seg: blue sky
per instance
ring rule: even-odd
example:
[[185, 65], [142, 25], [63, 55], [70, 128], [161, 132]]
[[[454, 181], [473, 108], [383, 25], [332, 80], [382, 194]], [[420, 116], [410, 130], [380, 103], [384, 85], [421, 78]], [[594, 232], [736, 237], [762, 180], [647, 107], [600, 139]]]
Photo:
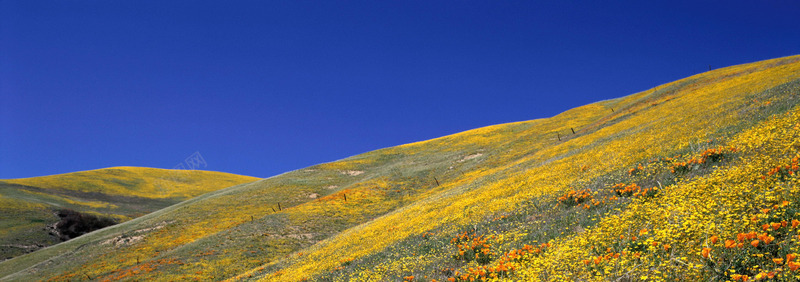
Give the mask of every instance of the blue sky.
[[800, 54], [800, 4], [794, 1], [463, 1], [28, 1], [0, 0], [0, 178], [20, 178], [118, 166], [174, 167], [198, 151], [207, 163], [204, 169], [264, 177], [381, 148], [428, 139], [488, 125], [546, 117], [591, 102], [627, 95], [713, 68]]

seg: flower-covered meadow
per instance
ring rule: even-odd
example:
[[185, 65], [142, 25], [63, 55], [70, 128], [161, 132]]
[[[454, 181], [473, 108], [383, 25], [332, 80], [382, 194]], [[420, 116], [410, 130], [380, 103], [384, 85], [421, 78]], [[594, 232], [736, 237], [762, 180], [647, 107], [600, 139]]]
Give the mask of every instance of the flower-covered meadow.
[[259, 178], [212, 171], [186, 170], [170, 170], [140, 167], [114, 167], [110, 168], [55, 175], [37, 177], [3, 180], [4, 182], [50, 189], [72, 190], [87, 193], [101, 193], [109, 195], [132, 196], [148, 198], [189, 198], [206, 193], [217, 190], [221, 187], [226, 187], [259, 180]]
[[340, 281], [636, 281], [711, 280], [715, 281], [800, 280], [800, 198], [798, 168], [800, 150], [800, 57], [796, 56], [718, 69], [624, 97], [576, 108], [551, 118], [491, 126], [448, 136], [372, 152], [208, 194], [73, 242], [0, 263], [0, 276], [19, 281], [31, 276], [46, 280], [146, 280], [150, 279], [185, 280]]
[[209, 192], [238, 184], [256, 181], [259, 178], [209, 171], [171, 170], [135, 167], [116, 167], [110, 168], [31, 178], [0, 180], [0, 251], [0, 259], [8, 259], [61, 242], [56, 236], [49, 236], [47, 226], [60, 220], [55, 211], [65, 209], [74, 210], [84, 214], [90, 214], [123, 222], [139, 216]]

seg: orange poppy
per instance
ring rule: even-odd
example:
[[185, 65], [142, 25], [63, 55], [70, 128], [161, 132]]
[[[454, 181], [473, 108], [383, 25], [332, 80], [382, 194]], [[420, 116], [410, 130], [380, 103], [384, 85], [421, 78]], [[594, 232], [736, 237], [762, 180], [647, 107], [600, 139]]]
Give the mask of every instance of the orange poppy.
[[709, 256], [711, 249], [709, 248], [703, 248], [702, 251], [702, 256], [705, 258], [709, 258]]
[[793, 262], [788, 262], [787, 264], [791, 271], [794, 271], [800, 268], [800, 263], [798, 263], [791, 261]]

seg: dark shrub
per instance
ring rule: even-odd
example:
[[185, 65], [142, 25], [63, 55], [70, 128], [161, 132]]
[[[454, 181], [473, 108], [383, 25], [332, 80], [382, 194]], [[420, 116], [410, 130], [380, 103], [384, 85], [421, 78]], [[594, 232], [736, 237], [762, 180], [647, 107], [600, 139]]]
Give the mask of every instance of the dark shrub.
[[117, 223], [114, 219], [96, 216], [89, 214], [85, 214], [69, 209], [61, 209], [63, 210], [58, 210], [56, 214], [61, 218], [59, 222], [55, 223], [54, 228], [55, 234], [53, 234], [63, 241], [66, 241], [98, 229], [113, 225]]

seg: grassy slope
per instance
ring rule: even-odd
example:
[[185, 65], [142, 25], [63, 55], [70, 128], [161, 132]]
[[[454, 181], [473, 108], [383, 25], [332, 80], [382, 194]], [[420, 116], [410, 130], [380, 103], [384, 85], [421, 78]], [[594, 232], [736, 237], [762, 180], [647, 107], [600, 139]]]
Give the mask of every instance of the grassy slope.
[[[0, 276], [7, 280], [60, 279], [261, 279], [269, 281], [326, 280], [380, 280], [470, 278], [462, 275], [506, 275], [513, 279], [602, 279], [649, 276], [669, 279], [667, 272], [684, 277], [712, 277], [712, 271], [693, 267], [704, 263], [699, 249], [711, 233], [726, 237], [753, 226], [732, 224], [751, 211], [771, 203], [796, 187], [796, 182], [764, 178], [759, 191], [741, 187], [798, 152], [792, 145], [797, 136], [800, 57], [790, 57], [715, 70], [625, 97], [576, 108], [551, 118], [492, 126], [426, 141], [380, 150], [213, 192], [98, 232], [1, 263]], [[671, 165], [700, 155], [707, 148], [726, 148], [722, 161], [693, 166], [687, 173], [670, 173]], [[486, 265], [461, 257], [451, 239], [484, 238], [478, 249], [487, 253]], [[645, 188], [661, 187], [645, 197], [615, 195], [611, 189], [617, 183], [636, 183]], [[557, 199], [571, 191], [588, 189], [590, 199], [578, 206]], [[630, 240], [633, 233], [652, 242], [672, 245], [667, 254]], [[697, 207], [713, 196], [741, 201], [717, 201], [712, 209]], [[591, 262], [608, 251], [625, 254]], [[517, 258], [517, 249], [524, 249], [526, 254]], [[782, 189], [764, 189], [764, 185], [778, 186]]]
[[[338, 277], [350, 280], [379, 280], [388, 277], [396, 280], [410, 276], [441, 279], [454, 276], [441, 266], [448, 266], [463, 274], [471, 267], [478, 268], [475, 262], [465, 263], [451, 258], [459, 252], [449, 241], [460, 232], [478, 230], [476, 235], [496, 236], [490, 251], [499, 255], [528, 244], [547, 242], [555, 245], [549, 255], [519, 265], [526, 278], [550, 280], [553, 273], [576, 273], [564, 280], [584, 279], [595, 269], [575, 268], [592, 255], [590, 245], [597, 242], [586, 229], [597, 221], [603, 221], [605, 226], [639, 230], [653, 223], [650, 218], [615, 220], [630, 200], [608, 200], [598, 207], [586, 211], [553, 206], [556, 198], [571, 190], [591, 189], [598, 199], [615, 183], [636, 182], [667, 185], [681, 180], [669, 174], [655, 174], [661, 178], [637, 179], [626, 175], [628, 170], [640, 163], [678, 154], [698, 154], [710, 146], [726, 146], [729, 139], [743, 138], [737, 134], [772, 113], [783, 111], [796, 105], [798, 96], [798, 57], [727, 68], [692, 77], [624, 98], [584, 106], [546, 120], [533, 122], [525, 132], [551, 138], [543, 140], [506, 130], [520, 124], [498, 126], [489, 136], [494, 140], [479, 138], [464, 138], [459, 143], [471, 142], [480, 146], [497, 146], [502, 149], [495, 166], [455, 180], [450, 190], [418, 202], [303, 251], [303, 255], [259, 268], [239, 278], [251, 277], [292, 281], [305, 278]], [[701, 234], [695, 233], [673, 238], [673, 245], [687, 246], [674, 256], [694, 254]], [[594, 230], [607, 241], [623, 232], [617, 229], [615, 233]], [[621, 273], [643, 266], [630, 264], [616, 269]], [[511, 216], [510, 222], [486, 223], [503, 216]], [[557, 132], [568, 137], [559, 143], [551, 137]], [[691, 189], [681, 185], [664, 188], [670, 191]], [[786, 159], [784, 152], [765, 159]], [[577, 136], [569, 136], [569, 126], [577, 129]], [[771, 164], [766, 163], [756, 169], [766, 172]], [[670, 194], [672, 200], [678, 202], [684, 198]], [[793, 131], [783, 142], [798, 136]], [[430, 144], [422, 143], [410, 146], [423, 147]], [[678, 226], [689, 222], [676, 220]], [[703, 199], [709, 195], [695, 195]], [[617, 108], [610, 114], [609, 107]]]
[[58, 221], [58, 217], [54, 215], [54, 210], [64, 208], [116, 218], [122, 222], [205, 193], [226, 187], [258, 180], [258, 178], [208, 171], [169, 170], [137, 167], [116, 167], [111, 168], [31, 178], [0, 180], [0, 250], [0, 258], [5, 259], [57, 243], [57, 239], [47, 233], [45, 225]]

